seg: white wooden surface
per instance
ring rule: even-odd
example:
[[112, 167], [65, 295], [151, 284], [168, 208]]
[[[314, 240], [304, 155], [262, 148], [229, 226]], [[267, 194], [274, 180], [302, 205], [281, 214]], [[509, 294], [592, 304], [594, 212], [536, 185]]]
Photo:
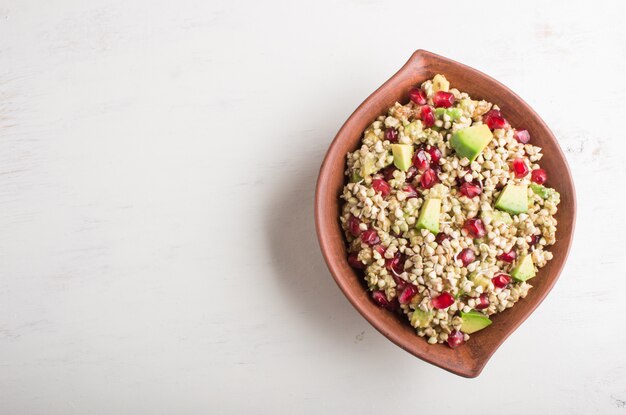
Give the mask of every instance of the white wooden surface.
[[[192, 1], [5, 1], [0, 2], [0, 414], [136, 414], [337, 413], [626, 414], [626, 348], [624, 250], [625, 163], [623, 120], [626, 113], [626, 30], [623, 1], [434, 2], [405, 1], [392, 5], [380, 0], [286, 2]], [[573, 169], [579, 200], [578, 226], [571, 258], [557, 286], [538, 311], [500, 349], [477, 380], [462, 379], [417, 360], [390, 343], [364, 321], [338, 291], [319, 254], [312, 217], [314, 181], [326, 147], [350, 112], [421, 47], [481, 69], [515, 90], [541, 114], [559, 138]]]

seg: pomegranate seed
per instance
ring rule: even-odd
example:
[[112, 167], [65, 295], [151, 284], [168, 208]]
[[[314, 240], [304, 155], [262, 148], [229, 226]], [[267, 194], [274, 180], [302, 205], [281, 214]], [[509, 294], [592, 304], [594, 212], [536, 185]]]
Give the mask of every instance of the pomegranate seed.
[[463, 265], [463, 266], [467, 266], [473, 262], [475, 261], [475, 254], [473, 250], [469, 248], [465, 248], [457, 255], [457, 259], [461, 261]]
[[431, 302], [434, 308], [441, 309], [445, 309], [449, 307], [455, 302], [454, 298], [451, 294], [446, 291], [444, 291], [438, 296], [431, 299]]
[[442, 232], [441, 232], [439, 233], [438, 233], [435, 239], [436, 243], [440, 245], [444, 242], [442, 241], [448, 240], [450, 239], [448, 235]]
[[351, 234], [356, 237], [360, 235], [362, 231], [360, 228], [361, 221], [356, 217], [355, 216], [351, 216], [348, 222], [348, 228]]
[[547, 174], [545, 170], [543, 169], [537, 169], [532, 171], [531, 176], [531, 180], [536, 183], [541, 185], [545, 183], [547, 179]]
[[381, 170], [383, 177], [387, 182], [393, 179], [394, 179], [393, 174], [397, 169], [394, 164], [392, 164]]
[[420, 120], [421, 120], [424, 127], [428, 128], [435, 124], [435, 115], [431, 107], [425, 105], [421, 107], [420, 114]]
[[461, 345], [465, 342], [463, 333], [457, 330], [452, 330], [452, 331], [448, 336], [447, 343], [450, 348], [454, 349]]
[[483, 115], [483, 123], [487, 125], [491, 130], [498, 129], [504, 129], [510, 126], [508, 122], [501, 114], [500, 110], [492, 110]]
[[373, 246], [375, 247], [373, 249], [377, 251], [381, 256], [385, 256], [384, 255], [386, 251], [386, 248], [382, 245], [378, 244], [380, 245]]
[[372, 292], [372, 297], [377, 304], [381, 307], [385, 307], [385, 308], [389, 307], [390, 304], [384, 292], [385, 291], [378, 290]]
[[486, 231], [484, 226], [482, 220], [476, 218], [472, 218], [466, 220], [463, 227], [468, 233], [468, 234], [474, 238], [480, 238], [486, 235]]
[[406, 193], [406, 199], [415, 198], [419, 197], [418, 196], [417, 190], [411, 185], [410, 184], [406, 184], [402, 187], [402, 191]]
[[378, 235], [377, 231], [373, 229], [368, 229], [362, 233], [361, 238], [362, 242], [366, 243], [368, 245], [373, 246], [379, 243], [380, 242], [380, 238]]
[[537, 244], [539, 241], [541, 237], [541, 235], [532, 235], [531, 237], [531, 241], [529, 242], [529, 246], [531, 247]]
[[405, 287], [401, 293], [398, 298], [400, 304], [408, 304], [418, 292], [418, 288], [414, 285], [409, 283]]
[[420, 179], [420, 183], [421, 187], [425, 189], [429, 189], [433, 186], [438, 182], [438, 178], [437, 175], [433, 169], [427, 169], [422, 175]]
[[435, 107], [439, 107], [448, 108], [452, 106], [455, 102], [455, 98], [453, 94], [449, 92], [441, 91], [437, 91], [433, 96], [433, 102]]
[[417, 168], [419, 171], [423, 172], [427, 170], [430, 166], [430, 162], [427, 156], [427, 152], [422, 149], [419, 149], [418, 151], [414, 153], [412, 160], [412, 162], [413, 166]]
[[476, 303], [474, 308], [478, 310], [481, 310], [489, 307], [490, 303], [488, 294], [487, 293], [483, 293], [476, 299]]
[[514, 138], [519, 142], [523, 144], [529, 143], [530, 139], [530, 135], [528, 131], [526, 130], [515, 130], [514, 134]]
[[478, 181], [474, 181], [470, 182], [464, 181], [461, 185], [459, 189], [461, 194], [469, 198], [472, 198], [477, 196], [481, 194], [482, 192], [482, 187]]
[[418, 169], [414, 166], [410, 166], [406, 173], [406, 180], [409, 181], [413, 179], [418, 173]]
[[512, 263], [516, 258], [517, 256], [516, 251], [512, 249], [511, 251], [503, 253], [496, 258], [498, 259], [508, 263]]
[[396, 288], [397, 292], [402, 292], [407, 284], [407, 282], [400, 277], [395, 275], [392, 272], [392, 277], [394, 280], [396, 284]]
[[358, 253], [350, 253], [348, 257], [348, 261], [349, 265], [356, 269], [361, 269], [365, 268], [365, 264], [362, 263], [358, 258]]
[[385, 197], [390, 194], [391, 190], [391, 186], [382, 178], [372, 179], [372, 188], [377, 192], [381, 193], [382, 196]]
[[438, 147], [432, 146], [428, 146], [426, 151], [427, 151], [430, 156], [431, 160], [432, 163], [437, 164], [441, 158], [442, 154]]
[[511, 277], [508, 275], [503, 273], [499, 273], [501, 274], [498, 274], [492, 278], [492, 281], [495, 287], [500, 288], [505, 288], [511, 281]]
[[427, 101], [425, 92], [420, 89], [422, 88], [416, 87], [415, 87], [410, 90], [408, 94], [411, 101], [418, 105], [425, 105]]
[[385, 263], [386, 268], [390, 270], [394, 275], [398, 276], [404, 272], [404, 266], [405, 258], [401, 253], [397, 252], [393, 258], [386, 258]]
[[530, 171], [530, 169], [522, 158], [515, 158], [511, 163], [511, 167], [514, 173], [516, 178], [522, 178], [526, 176]]
[[384, 135], [385, 139], [393, 143], [396, 143], [398, 140], [398, 132], [397, 130], [392, 128], [389, 128], [385, 130], [385, 134]]

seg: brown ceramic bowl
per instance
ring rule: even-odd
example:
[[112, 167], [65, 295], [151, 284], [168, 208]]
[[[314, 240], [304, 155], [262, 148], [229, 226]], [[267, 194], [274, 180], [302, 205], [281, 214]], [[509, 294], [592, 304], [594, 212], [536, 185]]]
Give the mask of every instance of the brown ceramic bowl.
[[[575, 192], [571, 174], [564, 155], [551, 131], [533, 109], [508, 88], [481, 72], [451, 60], [419, 49], [399, 71], [364, 101], [348, 119], [335, 137], [322, 164], [317, 184], [315, 203], [315, 215], [318, 237], [323, 255], [337, 284], [356, 309], [379, 331], [398, 346], [417, 357], [451, 372], [466, 377], [477, 377], [489, 359], [506, 338], [536, 309], [554, 285], [565, 263], [572, 240], [574, 230], [576, 206]], [[475, 99], [483, 99], [498, 104], [511, 125], [530, 131], [532, 143], [543, 148], [542, 167], [546, 169], [549, 177], [547, 185], [555, 188], [561, 193], [561, 202], [557, 216], [558, 221], [557, 242], [550, 248], [554, 256], [532, 281], [533, 287], [527, 297], [505, 312], [493, 316], [493, 325], [472, 335], [470, 341], [455, 350], [441, 344], [429, 345], [425, 339], [419, 337], [405, 319], [375, 305], [366, 290], [363, 280], [348, 264], [345, 241], [339, 220], [340, 212], [340, 195], [345, 182], [344, 173], [347, 153], [356, 149], [365, 128], [397, 101], [408, 102], [407, 92], [411, 87], [431, 78], [438, 73], [443, 74], [455, 88], [467, 92]]]

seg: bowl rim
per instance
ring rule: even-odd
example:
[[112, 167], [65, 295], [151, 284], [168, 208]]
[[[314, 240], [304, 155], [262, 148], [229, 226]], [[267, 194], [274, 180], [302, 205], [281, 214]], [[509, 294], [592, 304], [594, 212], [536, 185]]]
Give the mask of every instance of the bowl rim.
[[[317, 237], [325, 261], [334, 280], [348, 300], [369, 323], [392, 342], [404, 350], [425, 361], [457, 375], [470, 378], [478, 376], [493, 354], [512, 333], [533, 313], [549, 294], [564, 268], [572, 245], [576, 222], [577, 200], [573, 178], [568, 162], [554, 134], [533, 108], [514, 92], [500, 82], [478, 70], [448, 58], [418, 48], [406, 63], [390, 78], [366, 98], [346, 120], [329, 146], [319, 171], [315, 194], [315, 209], [314, 213]], [[422, 66], [423, 61], [437, 61], [456, 66], [472, 74], [483, 78], [509, 94], [523, 106], [524, 112], [535, 118], [548, 133], [564, 163], [567, 181], [571, 190], [572, 203], [568, 207], [572, 213], [572, 219], [568, 241], [564, 248], [562, 265], [554, 272], [554, 277], [548, 283], [544, 291], [535, 301], [527, 312], [505, 329], [483, 356], [467, 365], [452, 364], [440, 360], [419, 348], [406, 344], [401, 335], [368, 313], [356, 298], [356, 293], [350, 290], [339, 266], [331, 256], [330, 236], [324, 231], [326, 224], [324, 214], [326, 206], [323, 202], [323, 196], [328, 190], [328, 185], [324, 179], [328, 170], [336, 167], [331, 164], [336, 157], [337, 148], [344, 135], [357, 116], [376, 100], [380, 92], [400, 78], [405, 77], [416, 66]], [[425, 341], [415, 335], [415, 341]], [[340, 229], [338, 218], [333, 218]]]

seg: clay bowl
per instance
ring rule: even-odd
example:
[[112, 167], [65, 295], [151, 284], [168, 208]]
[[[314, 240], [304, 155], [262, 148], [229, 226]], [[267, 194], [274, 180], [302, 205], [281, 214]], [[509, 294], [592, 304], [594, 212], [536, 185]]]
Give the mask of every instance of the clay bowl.
[[[466, 377], [477, 377], [491, 356], [513, 331], [528, 318], [551, 290], [564, 266], [573, 237], [576, 208], [575, 192], [571, 174], [564, 155], [551, 131], [533, 109], [512, 91], [492, 78], [474, 69], [446, 58], [418, 49], [399, 71], [364, 101], [348, 119], [339, 131], [329, 148], [320, 170], [315, 196], [315, 217], [318, 237], [322, 252], [331, 273], [339, 287], [357, 310], [379, 331], [398, 346], [417, 357], [458, 375]], [[474, 334], [464, 346], [454, 349], [442, 344], [430, 345], [417, 335], [405, 319], [375, 305], [366, 291], [362, 278], [347, 263], [345, 241], [338, 217], [340, 213], [340, 196], [344, 183], [345, 157], [347, 153], [356, 149], [365, 128], [395, 102], [408, 102], [407, 91], [412, 87], [439, 73], [444, 74], [454, 88], [467, 92], [475, 99], [483, 99], [498, 104], [511, 125], [529, 130], [532, 143], [543, 148], [544, 157], [541, 162], [548, 174], [548, 186], [556, 188], [562, 196], [557, 217], [559, 223], [556, 244], [550, 248], [555, 257], [532, 280], [533, 287], [525, 299], [518, 302], [514, 307], [494, 316], [492, 326]]]

